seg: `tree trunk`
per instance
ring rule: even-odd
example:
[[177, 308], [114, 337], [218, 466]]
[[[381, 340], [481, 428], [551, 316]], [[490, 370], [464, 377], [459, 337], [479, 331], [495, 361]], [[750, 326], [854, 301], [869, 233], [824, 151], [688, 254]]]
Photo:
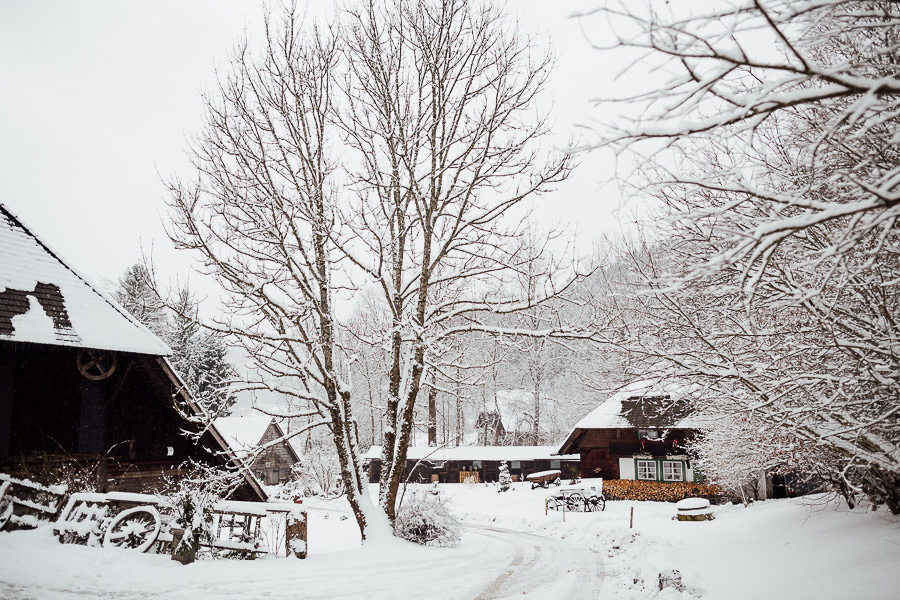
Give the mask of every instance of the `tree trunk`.
[[434, 385], [434, 381], [432, 377], [432, 385], [429, 390], [428, 395], [428, 445], [431, 447], [437, 446], [437, 409], [436, 402], [437, 390]]

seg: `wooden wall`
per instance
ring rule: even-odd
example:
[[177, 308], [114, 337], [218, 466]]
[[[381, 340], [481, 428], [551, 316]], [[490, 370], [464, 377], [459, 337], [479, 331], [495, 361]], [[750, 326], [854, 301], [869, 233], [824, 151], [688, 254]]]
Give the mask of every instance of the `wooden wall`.
[[581, 477], [602, 477], [606, 479], [620, 479], [619, 458], [630, 457], [639, 452], [648, 452], [656, 456], [664, 456], [673, 452], [673, 442], [679, 447], [683, 447], [686, 440], [693, 434], [693, 430], [670, 430], [663, 440], [642, 442], [638, 437], [638, 429], [590, 429], [584, 431], [576, 445], [581, 457]]
[[179, 465], [189, 459], [222, 462], [205, 449], [219, 447], [209, 434], [197, 445], [182, 434], [182, 430], [191, 427], [175, 410], [173, 397], [179, 391], [152, 356], [118, 353], [116, 370], [107, 378], [99, 381], [86, 380], [77, 369], [76, 360], [81, 348], [5, 342], [0, 343], [0, 470], [27, 476], [51, 470], [64, 463], [97, 472], [99, 489], [120, 489], [126, 491], [153, 491], [164, 484], [163, 473], [178, 473]]
[[620, 430], [608, 429], [587, 430], [578, 447], [581, 457], [581, 476], [587, 478], [602, 477], [606, 479], [619, 479], [618, 457], [610, 454], [610, 442], [618, 439], [621, 434]]
[[[292, 466], [296, 461], [294, 456], [287, 442], [282, 442], [265, 450], [258, 455], [251, 467], [252, 472], [267, 485], [272, 485], [289, 480]], [[270, 423], [259, 442], [260, 446], [280, 438], [284, 435], [277, 425]]]

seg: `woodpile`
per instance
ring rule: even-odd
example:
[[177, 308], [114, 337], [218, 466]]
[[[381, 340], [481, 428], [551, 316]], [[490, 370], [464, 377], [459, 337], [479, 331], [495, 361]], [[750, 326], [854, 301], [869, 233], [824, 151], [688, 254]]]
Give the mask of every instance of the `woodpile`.
[[603, 492], [607, 500], [626, 500], [676, 502], [691, 497], [705, 498], [714, 503], [721, 503], [724, 499], [723, 491], [718, 487], [691, 482], [664, 482], [621, 479], [617, 480], [603, 480]]

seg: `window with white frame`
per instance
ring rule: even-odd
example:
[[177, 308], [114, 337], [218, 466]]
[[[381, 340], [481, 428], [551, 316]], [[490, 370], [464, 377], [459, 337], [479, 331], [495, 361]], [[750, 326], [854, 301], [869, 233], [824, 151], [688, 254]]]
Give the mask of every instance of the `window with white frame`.
[[682, 461], [663, 461], [663, 481], [683, 481]]
[[636, 460], [636, 472], [638, 480], [657, 480], [656, 466], [656, 462], [651, 460]]

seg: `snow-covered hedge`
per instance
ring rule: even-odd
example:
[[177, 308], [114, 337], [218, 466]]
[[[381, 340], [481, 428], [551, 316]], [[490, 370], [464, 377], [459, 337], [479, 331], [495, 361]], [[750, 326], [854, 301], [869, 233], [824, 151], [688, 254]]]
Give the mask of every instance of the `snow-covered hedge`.
[[603, 480], [603, 493], [607, 500], [626, 500], [649, 501], [676, 502], [689, 497], [696, 497], [705, 498], [714, 503], [720, 503], [725, 500], [723, 492], [719, 487], [690, 482], [664, 482], [618, 479], [620, 480]]
[[397, 513], [394, 525], [395, 536], [424, 545], [445, 547], [457, 545], [462, 534], [462, 526], [459, 520], [452, 515], [439, 497], [429, 494], [415, 493], [404, 502]]

